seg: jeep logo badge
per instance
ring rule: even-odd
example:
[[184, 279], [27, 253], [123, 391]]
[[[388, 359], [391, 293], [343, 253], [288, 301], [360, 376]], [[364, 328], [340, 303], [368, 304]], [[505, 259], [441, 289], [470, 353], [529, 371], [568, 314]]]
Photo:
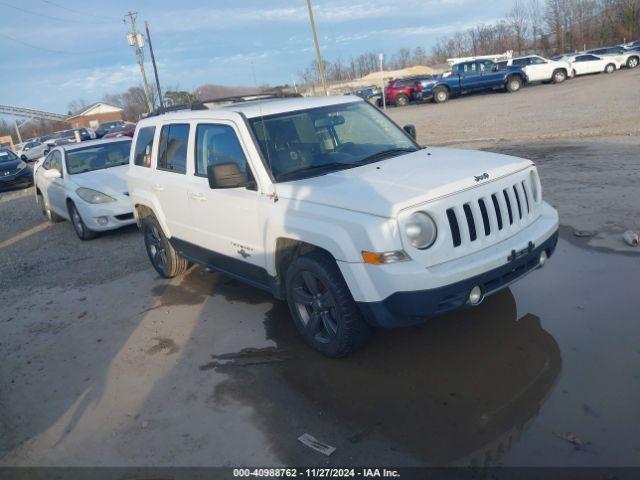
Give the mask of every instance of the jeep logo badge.
[[475, 181], [478, 182], [482, 180], [488, 179], [489, 178], [489, 174], [488, 173], [484, 173], [478, 176], [474, 176]]

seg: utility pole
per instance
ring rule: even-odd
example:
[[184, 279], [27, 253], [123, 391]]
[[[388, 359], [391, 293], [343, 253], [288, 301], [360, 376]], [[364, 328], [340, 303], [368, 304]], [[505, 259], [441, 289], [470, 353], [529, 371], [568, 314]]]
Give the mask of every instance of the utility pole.
[[316, 30], [315, 25], [311, 0], [307, 0], [310, 21], [315, 47], [320, 77], [325, 95], [328, 96], [328, 91], [327, 87], [325, 74], [324, 65], [322, 58]]
[[18, 143], [22, 143], [22, 139], [18, 124], [14, 117], [14, 124], [17, 135], [18, 141]]
[[381, 91], [383, 110], [387, 111], [386, 110], [386, 102], [385, 91], [384, 72], [383, 63], [384, 57], [383, 53], [380, 53], [379, 56], [380, 71], [381, 81]]
[[[130, 46], [134, 46], [138, 63], [142, 74], [143, 86], [149, 112], [153, 111], [153, 103], [151, 100], [150, 92], [144, 67], [144, 58], [142, 49], [144, 45], [144, 40], [142, 34], [138, 33], [136, 29], [136, 20], [137, 12], [130, 12], [125, 16], [128, 17], [131, 25], [131, 33], [127, 35], [128, 42]], [[126, 19], [122, 21], [126, 23]]]
[[145, 26], [149, 48], [151, 58], [153, 67], [157, 90], [160, 108], [164, 108], [163, 100], [157, 69], [155, 58], [153, 50], [151, 38], [147, 21], [145, 21]]

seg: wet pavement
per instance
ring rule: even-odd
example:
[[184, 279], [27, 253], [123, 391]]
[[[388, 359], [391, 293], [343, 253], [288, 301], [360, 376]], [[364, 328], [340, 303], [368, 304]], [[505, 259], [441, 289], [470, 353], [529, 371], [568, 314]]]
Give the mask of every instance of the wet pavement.
[[418, 328], [378, 333], [369, 346], [346, 360], [327, 360], [306, 349], [289, 323], [286, 305], [276, 304], [265, 320], [266, 335], [275, 341], [276, 347], [261, 350], [249, 349], [215, 360], [214, 367], [229, 376], [215, 391], [217, 400], [244, 402], [255, 410], [256, 419], [283, 461], [301, 465], [319, 459], [290, 440], [304, 431], [338, 448], [328, 464], [531, 465], [640, 465], [640, 319], [639, 257], [590, 251], [562, 240], [548, 266], [502, 292], [486, 299], [480, 307], [447, 315]]
[[[39, 284], [27, 276], [19, 281], [34, 284], [27, 292], [22, 284], [0, 290], [0, 341], [0, 465], [441, 465], [640, 466], [640, 255], [593, 248], [563, 227], [556, 252], [544, 268], [485, 300], [478, 308], [455, 312], [414, 328], [376, 332], [368, 346], [346, 359], [329, 360], [310, 350], [297, 335], [285, 304], [258, 290], [197, 267], [182, 278], [166, 282], [145, 264], [105, 280], [91, 276], [105, 242], [115, 242], [114, 236], [83, 244], [83, 258], [69, 267], [75, 276], [68, 284], [52, 278]], [[305, 432], [338, 449], [328, 458], [296, 440]], [[44, 231], [3, 248], [17, 256], [25, 246], [33, 250], [52, 233]], [[136, 232], [125, 232], [123, 241], [138, 249]], [[58, 235], [68, 235], [63, 224], [52, 227]], [[26, 274], [39, 278], [39, 269]]]

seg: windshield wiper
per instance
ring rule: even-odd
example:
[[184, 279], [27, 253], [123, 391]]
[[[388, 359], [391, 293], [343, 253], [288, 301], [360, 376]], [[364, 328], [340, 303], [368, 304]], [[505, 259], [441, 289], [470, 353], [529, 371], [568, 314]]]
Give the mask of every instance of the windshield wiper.
[[417, 151], [418, 149], [414, 147], [409, 148], [394, 148], [380, 151], [365, 157], [354, 164], [357, 165], [361, 165], [381, 160], [390, 157], [394, 156], [400, 153], [409, 153]]
[[314, 165], [298, 169], [280, 174], [275, 179], [279, 181], [287, 179], [295, 178], [296, 175], [303, 173], [321, 171], [326, 170], [328, 171], [324, 173], [329, 173], [333, 171], [350, 168], [357, 166], [359, 165], [355, 163], [332, 162], [327, 164]]

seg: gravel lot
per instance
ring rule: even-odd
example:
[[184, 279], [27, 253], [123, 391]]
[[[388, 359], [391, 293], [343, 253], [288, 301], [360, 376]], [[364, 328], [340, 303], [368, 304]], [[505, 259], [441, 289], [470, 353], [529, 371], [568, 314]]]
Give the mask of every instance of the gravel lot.
[[[563, 229], [557, 253], [545, 267], [472, 310], [448, 315], [419, 328], [377, 333], [369, 346], [346, 360], [330, 361], [305, 348], [295, 333], [285, 305], [257, 290], [197, 267], [183, 277], [166, 282], [149, 266], [138, 230], [129, 228], [81, 244], [67, 222], [49, 226], [36, 208], [32, 189], [0, 194], [0, 460], [0, 465], [342, 465], [349, 464], [424, 465], [443, 464], [640, 466], [640, 378], [636, 367], [640, 361], [637, 282], [640, 257], [620, 242], [619, 233], [630, 226], [639, 229], [640, 110], [628, 97], [639, 87], [640, 70], [575, 79], [563, 85], [528, 88], [516, 94], [476, 95], [437, 106], [432, 104], [388, 110], [399, 123], [415, 123], [421, 142], [479, 148], [531, 158], [539, 164], [546, 198], [560, 210]], [[338, 448], [328, 459], [304, 446], [295, 439], [306, 432]], [[574, 238], [573, 229], [594, 231], [593, 238]], [[579, 447], [567, 441], [568, 432], [581, 440]]]

